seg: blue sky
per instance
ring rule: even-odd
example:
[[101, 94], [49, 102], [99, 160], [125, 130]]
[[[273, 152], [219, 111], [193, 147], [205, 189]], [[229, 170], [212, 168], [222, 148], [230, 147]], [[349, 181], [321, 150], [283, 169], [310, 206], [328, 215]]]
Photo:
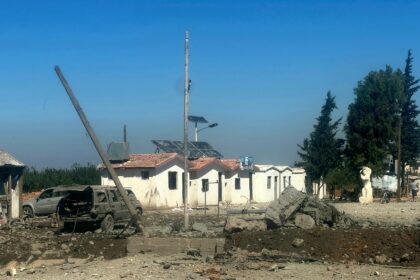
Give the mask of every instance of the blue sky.
[[293, 164], [297, 157], [297, 146], [310, 132], [329, 89], [335, 95], [338, 107], [335, 116], [346, 118], [348, 106], [353, 99], [353, 88], [369, 71], [384, 68], [387, 63], [395, 68], [404, 66], [407, 50], [411, 48], [414, 55], [414, 75], [420, 77], [420, 2], [415, 1], [75, 1], [0, 1], [0, 94], [1, 98], [0, 123], [0, 148], [8, 150], [27, 165], [39, 167], [67, 167], [74, 163], [98, 163], [99, 159], [53, 69], [54, 65], [59, 65], [73, 88], [103, 145], [122, 138], [122, 126], [127, 123], [131, 152], [155, 152], [151, 139], [183, 139], [183, 94], [184, 32], [190, 31], [190, 77], [192, 81], [190, 114], [202, 115], [212, 122], [219, 122], [219, 127], [202, 131], [200, 140], [208, 141], [226, 157], [235, 158], [244, 155], [252, 156], [261, 163]]

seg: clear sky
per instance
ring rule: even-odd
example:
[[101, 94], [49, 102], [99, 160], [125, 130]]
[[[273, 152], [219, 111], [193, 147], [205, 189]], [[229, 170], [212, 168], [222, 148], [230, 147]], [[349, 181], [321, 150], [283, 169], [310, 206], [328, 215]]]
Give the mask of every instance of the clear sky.
[[210, 121], [219, 123], [218, 127], [202, 131], [200, 140], [208, 141], [226, 157], [236, 158], [242, 155], [251, 155], [260, 163], [293, 164], [297, 157], [297, 146], [310, 132], [322, 105], [327, 91], [331, 90], [338, 104], [337, 117], [346, 117], [348, 104], [353, 100], [353, 88], [369, 71], [384, 68], [387, 63], [395, 68], [404, 66], [407, 50], [411, 48], [414, 55], [414, 74], [420, 78], [420, 1], [211, 1], [11, 1], [1, 0], [0, 8], [0, 148], [9, 151], [29, 166], [42, 167], [67, 167], [74, 163], [98, 163], [99, 159], [94, 148], [53, 70], [54, 65], [59, 65], [67, 78], [104, 146], [112, 140], [122, 140], [123, 125], [127, 123], [131, 152], [142, 153], [155, 152], [151, 139], [183, 140], [183, 101], [184, 33], [190, 31], [190, 77], [192, 81], [190, 113], [204, 116]]

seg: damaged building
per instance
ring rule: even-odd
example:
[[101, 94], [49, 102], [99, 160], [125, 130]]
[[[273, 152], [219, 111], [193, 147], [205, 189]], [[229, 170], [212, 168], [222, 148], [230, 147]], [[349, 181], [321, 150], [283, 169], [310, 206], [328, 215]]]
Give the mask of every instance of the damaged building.
[[18, 218], [22, 215], [21, 204], [22, 206], [23, 171], [25, 167], [23, 163], [19, 161], [10, 154], [4, 150], [0, 150], [0, 221], [4, 222], [8, 219]]

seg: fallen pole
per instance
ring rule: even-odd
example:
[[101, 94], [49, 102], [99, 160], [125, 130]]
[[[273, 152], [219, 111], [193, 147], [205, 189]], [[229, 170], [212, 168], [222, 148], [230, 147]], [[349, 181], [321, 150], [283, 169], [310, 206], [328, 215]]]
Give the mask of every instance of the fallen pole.
[[110, 162], [107, 155], [103, 149], [97, 137], [86, 116], [78, 101], [64, 76], [59, 67], [60, 66], [55, 66], [55, 70], [69, 97], [75, 109], [88, 133], [98, 153], [112, 178], [128, 209], [131, 215], [131, 222], [136, 228], [140, 232], [144, 232], [142, 227], [139, 223], [138, 219], [137, 212], [132, 205], [128, 197], [126, 192]]

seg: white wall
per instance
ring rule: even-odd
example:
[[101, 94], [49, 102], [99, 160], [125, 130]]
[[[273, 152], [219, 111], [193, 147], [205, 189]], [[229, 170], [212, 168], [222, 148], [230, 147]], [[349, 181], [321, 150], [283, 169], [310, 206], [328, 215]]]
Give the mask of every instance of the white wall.
[[[224, 171], [222, 167], [218, 165], [210, 165], [199, 171], [190, 172], [191, 187], [190, 188], [190, 204], [193, 206], [205, 206], [205, 199], [207, 205], [218, 205], [219, 185], [219, 172], [223, 173], [222, 174], [222, 201], [224, 201], [226, 196], [225, 178]], [[207, 193], [203, 192], [202, 183], [202, 179], [208, 179], [209, 184]]]
[[[183, 170], [182, 163], [178, 162], [173, 162], [155, 169], [142, 169], [138, 168], [124, 169], [116, 169], [117, 174], [122, 184], [126, 188], [130, 188], [135, 194], [142, 204], [144, 208], [171, 208], [183, 205], [182, 198], [182, 176]], [[168, 172], [177, 172], [177, 188], [174, 190], [170, 190], [168, 186]], [[107, 170], [101, 170], [101, 185], [114, 185], [113, 179], [108, 178]], [[149, 171], [149, 179], [145, 180], [141, 178], [141, 171]]]
[[306, 192], [305, 182], [306, 174], [305, 172], [301, 172], [297, 173], [293, 172], [292, 175], [292, 185], [298, 190], [304, 192]]
[[[267, 202], [275, 200], [275, 195], [279, 195], [280, 172], [274, 168], [267, 169], [269, 170], [259, 172], [255, 172], [254, 195], [253, 201], [258, 202]], [[271, 177], [271, 184], [270, 188], [268, 188], [268, 177]], [[275, 177], [277, 177], [277, 186], [275, 186]]]
[[[227, 173], [225, 181], [226, 188], [226, 201], [235, 204], [245, 204], [250, 199], [249, 180], [249, 175], [250, 171], [243, 171], [239, 170], [237, 171], [232, 171]], [[238, 177], [240, 180], [240, 189], [235, 189], [235, 181]], [[253, 182], [255, 179], [255, 174], [253, 174]], [[255, 185], [253, 187], [255, 194]], [[253, 184], [254, 185], [254, 181]]]

